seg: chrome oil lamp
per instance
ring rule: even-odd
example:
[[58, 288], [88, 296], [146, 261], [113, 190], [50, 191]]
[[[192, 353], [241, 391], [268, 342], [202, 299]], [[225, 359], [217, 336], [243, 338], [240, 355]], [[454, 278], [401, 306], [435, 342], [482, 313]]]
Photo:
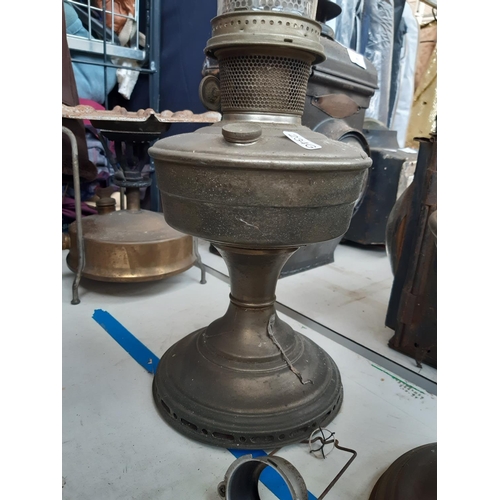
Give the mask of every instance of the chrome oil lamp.
[[168, 349], [160, 361], [153, 381], [153, 397], [159, 412], [168, 423], [185, 435], [208, 444], [249, 449], [280, 446], [306, 439], [317, 426], [328, 424], [338, 414], [343, 398], [341, 376], [335, 363], [325, 351], [279, 318], [275, 309], [275, 288], [282, 266], [300, 246], [332, 239], [345, 233], [371, 161], [363, 151], [310, 130], [301, 123], [311, 65], [324, 60], [323, 46], [320, 42], [321, 26], [314, 20], [317, 0], [219, 0], [217, 17], [212, 20], [212, 38], [207, 42], [206, 55], [219, 60], [222, 121], [194, 132], [160, 140], [148, 151], [155, 161], [165, 217], [168, 224], [182, 232], [208, 240], [218, 249], [228, 265], [231, 285], [230, 302], [226, 314], [205, 327], [188, 335]]

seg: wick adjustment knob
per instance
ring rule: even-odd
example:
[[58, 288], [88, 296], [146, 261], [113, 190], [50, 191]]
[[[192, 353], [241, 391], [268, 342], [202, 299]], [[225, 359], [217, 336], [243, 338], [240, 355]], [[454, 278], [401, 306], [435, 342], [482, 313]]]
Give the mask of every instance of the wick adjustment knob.
[[256, 142], [262, 134], [262, 129], [259, 124], [249, 123], [231, 123], [223, 126], [222, 129], [222, 133], [226, 141], [231, 143], [246, 144]]

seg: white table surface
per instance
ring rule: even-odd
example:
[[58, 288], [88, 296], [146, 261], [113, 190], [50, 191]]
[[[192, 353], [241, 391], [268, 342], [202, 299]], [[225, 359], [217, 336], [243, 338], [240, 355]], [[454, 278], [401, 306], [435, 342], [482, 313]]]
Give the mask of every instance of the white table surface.
[[[234, 458], [228, 450], [203, 445], [182, 436], [164, 422], [155, 409], [151, 393], [152, 375], [143, 368], [91, 317], [97, 308], [107, 311], [159, 357], [176, 341], [220, 316], [227, 309], [229, 286], [210, 274], [206, 285], [199, 284], [199, 272], [197, 268], [159, 282], [140, 284], [106, 284], [83, 279], [80, 288], [81, 303], [76, 306], [70, 304], [73, 275], [67, 268], [64, 260], [67, 252], [63, 252], [62, 342], [63, 468], [63, 500], [116, 500], [191, 499], [218, 500], [216, 489]], [[412, 448], [436, 440], [436, 397], [378, 367], [368, 360], [294, 320], [280, 314], [296, 329], [325, 349], [336, 362], [342, 375], [345, 397], [340, 413], [329, 426], [343, 446], [355, 449], [359, 455], [325, 499], [368, 500], [370, 492], [379, 476], [395, 459]], [[296, 444], [283, 448], [277, 454], [288, 459], [301, 472], [310, 492], [318, 496], [351, 456], [335, 449], [324, 461], [310, 456], [307, 445]], [[348, 303], [336, 307], [348, 314]], [[262, 498], [276, 498], [269, 492]]]
[[[390, 266], [388, 257], [383, 247], [364, 247], [341, 244], [336, 247], [332, 263], [282, 278], [278, 282], [276, 295], [278, 302], [306, 317], [381, 355], [391, 361], [433, 382], [437, 382], [437, 369], [423, 363], [420, 368], [412, 358], [390, 348], [388, 342], [394, 334], [393, 330], [385, 326], [385, 319], [394, 278]], [[224, 274], [228, 274], [227, 267], [222, 258], [209, 252], [209, 242], [201, 240], [199, 246], [203, 262], [214, 269]]]

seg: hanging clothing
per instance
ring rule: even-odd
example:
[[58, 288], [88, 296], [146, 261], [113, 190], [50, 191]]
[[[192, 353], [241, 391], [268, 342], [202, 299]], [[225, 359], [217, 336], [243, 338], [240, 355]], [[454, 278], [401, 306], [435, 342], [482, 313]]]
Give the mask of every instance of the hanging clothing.
[[327, 23], [334, 31], [336, 41], [366, 57], [376, 67], [378, 78], [378, 88], [371, 99], [369, 107], [366, 111], [366, 117], [375, 119], [388, 126], [390, 111], [390, 97], [391, 81], [393, 69], [392, 56], [394, 42], [395, 2], [398, 6], [403, 0], [337, 0], [336, 2], [342, 9], [341, 15]]
[[366, 116], [378, 120], [388, 127], [389, 115], [389, 108], [392, 68], [392, 64], [394, 33], [394, 0], [365, 0], [362, 23], [362, 30], [357, 51], [363, 55], [374, 64], [378, 74], [378, 84], [379, 88], [374, 94], [366, 111]]
[[[106, 97], [115, 86], [117, 82], [116, 72], [116, 68], [105, 68], [97, 63], [102, 63], [103, 59], [101, 55], [97, 54], [83, 53], [78, 53], [78, 58], [79, 62], [72, 63], [79, 98], [89, 99], [97, 102], [101, 104], [105, 102]], [[78, 36], [88, 39], [93, 39], [85, 28], [76, 11], [72, 5], [64, 2], [64, 10], [66, 25], [66, 33], [69, 35]]]
[[[194, 0], [161, 0], [161, 44], [158, 64], [160, 73], [159, 98], [159, 105], [157, 111], [169, 110], [173, 111], [190, 110], [194, 113], [202, 113], [207, 111], [200, 100], [198, 91], [202, 75], [202, 70], [205, 58], [204, 50], [207, 41], [212, 35], [210, 22], [217, 14], [217, 0], [204, 1]], [[149, 81], [147, 75], [141, 75], [127, 105], [130, 110], [144, 109], [150, 106], [149, 93]], [[200, 123], [175, 123], [165, 134], [165, 136], [190, 132], [207, 125]], [[116, 100], [113, 104], [124, 105], [122, 100]]]
[[407, 24], [403, 16], [403, 13], [405, 9], [406, 0], [394, 0], [394, 30], [392, 67], [389, 109], [389, 116], [392, 117], [395, 103], [400, 81], [400, 71], [402, 68], [402, 60], [401, 56], [404, 49], [405, 38], [407, 33]]
[[[77, 87], [71, 62], [70, 52], [67, 43], [65, 14], [63, 9], [62, 14], [62, 103], [69, 106], [75, 106], [79, 104]], [[82, 120], [78, 120], [62, 118], [62, 125], [70, 130], [75, 136], [77, 144], [79, 170], [82, 181], [91, 181], [95, 179], [97, 175], [97, 170], [95, 165], [89, 160], [85, 134], [85, 128]], [[62, 172], [63, 182], [69, 183], [73, 183], [73, 160], [71, 143], [68, 134], [62, 133]]]
[[419, 41], [419, 32], [420, 30], [418, 22], [414, 15], [410, 6], [406, 4], [404, 9], [402, 21], [400, 29], [404, 31], [401, 49], [399, 56], [399, 64], [400, 68], [397, 74], [398, 78], [393, 80], [391, 90], [394, 94], [394, 102], [389, 125], [391, 129], [397, 131], [398, 144], [403, 149], [406, 144], [406, 137], [413, 107], [415, 74]]
[[358, 35], [361, 31], [361, 23], [364, 4], [364, 0], [334, 0], [341, 7], [342, 11], [339, 16], [327, 22], [326, 24], [331, 27], [334, 31], [336, 41], [341, 44], [356, 51], [357, 51], [358, 39]]
[[[112, 29], [119, 34], [125, 26], [127, 19], [125, 16], [135, 16], [135, 0], [106, 0], [106, 10], [111, 11], [113, 7], [115, 15], [106, 15], [106, 24], [108, 28]], [[103, 5], [102, 0], [95, 0], [95, 5], [102, 9]], [[112, 25], [114, 20], [114, 27]]]

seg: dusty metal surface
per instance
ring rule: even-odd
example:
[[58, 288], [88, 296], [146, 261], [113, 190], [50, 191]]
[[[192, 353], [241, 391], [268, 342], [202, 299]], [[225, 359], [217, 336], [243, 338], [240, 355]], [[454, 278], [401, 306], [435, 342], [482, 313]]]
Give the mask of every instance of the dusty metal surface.
[[305, 337], [297, 333], [277, 316], [274, 304], [277, 278], [283, 264], [294, 249], [272, 250], [248, 250], [218, 246], [229, 267], [231, 279], [230, 305], [225, 315], [204, 328], [189, 335], [171, 347], [161, 359], [156, 372], [153, 394], [163, 418], [181, 432], [206, 443], [229, 447], [252, 449], [287, 444], [302, 440], [320, 425], [326, 426], [340, 410], [343, 394], [340, 373], [335, 365], [322, 349]]
[[249, 11], [221, 15], [212, 21], [213, 37], [208, 41], [206, 53], [219, 59], [221, 83], [220, 90], [223, 121], [194, 132], [160, 140], [148, 151], [155, 161], [165, 218], [171, 227], [214, 243], [228, 265], [231, 283], [230, 304], [225, 315], [173, 345], [160, 360], [154, 379], [153, 394], [159, 412], [168, 423], [187, 436], [212, 445], [249, 449], [281, 446], [306, 439], [315, 428], [328, 424], [339, 411], [343, 396], [341, 377], [336, 364], [320, 347], [296, 332], [277, 316], [275, 306], [276, 283], [283, 265], [299, 246], [333, 239], [345, 233], [371, 161], [363, 150], [331, 139], [300, 125], [311, 62], [324, 59], [318, 22], [292, 15]]
[[133, 112], [129, 111], [125, 108], [117, 106], [112, 110], [97, 110], [92, 107], [87, 105], [69, 106], [62, 104], [62, 118], [82, 119], [106, 121], [131, 122], [145, 122], [149, 121], [163, 123], [182, 123], [186, 122], [193, 123], [214, 123], [220, 121], [221, 117], [220, 113], [213, 111], [206, 112], [201, 114], [194, 114], [191, 110], [186, 110], [174, 112], [167, 110], [158, 113], [150, 108]]
[[361, 108], [358, 103], [345, 94], [327, 94], [329, 95], [316, 96], [311, 99], [311, 104], [324, 112], [331, 117], [334, 118], [340, 119], [349, 117], [359, 112]]
[[312, 62], [320, 62], [325, 60], [323, 48], [320, 42], [321, 25], [314, 20], [297, 15], [287, 13], [271, 12], [245, 11], [247, 12], [229, 12], [217, 17], [212, 20], [212, 37], [208, 40], [205, 53], [210, 56], [218, 58], [217, 52], [221, 49], [239, 47], [249, 47], [257, 53], [258, 49], [263, 47], [277, 50], [291, 48], [308, 55]]
[[222, 113], [235, 113], [250, 112], [301, 115], [304, 107], [308, 81], [312, 59], [308, 54], [298, 54], [296, 50], [285, 48], [274, 49], [269, 47], [264, 47], [257, 50], [250, 48], [226, 49], [218, 51], [221, 104]]
[[[227, 142], [222, 135], [224, 121], [211, 127], [205, 127], [191, 134], [176, 136], [159, 141], [149, 151], [157, 164], [158, 178], [166, 220], [172, 227], [213, 242], [248, 247], [272, 248], [303, 245], [333, 239], [347, 232], [355, 203], [362, 188], [366, 170], [372, 162], [364, 152], [346, 144], [331, 141], [323, 135], [300, 126], [277, 127], [272, 124], [261, 124], [262, 133], [256, 142], [244, 146]], [[306, 150], [295, 144], [283, 134], [283, 130], [290, 130], [319, 145], [322, 149]]]
[[[212, 111], [220, 111], [220, 86], [219, 79], [215, 76], [210, 74], [206, 74], [200, 83], [199, 88], [199, 96], [200, 100], [204, 105], [208, 109]], [[217, 72], [218, 74], [218, 67]]]
[[400, 457], [392, 464], [380, 478], [376, 484], [370, 496], [370, 500], [437, 500], [437, 443], [430, 443], [411, 450]]

